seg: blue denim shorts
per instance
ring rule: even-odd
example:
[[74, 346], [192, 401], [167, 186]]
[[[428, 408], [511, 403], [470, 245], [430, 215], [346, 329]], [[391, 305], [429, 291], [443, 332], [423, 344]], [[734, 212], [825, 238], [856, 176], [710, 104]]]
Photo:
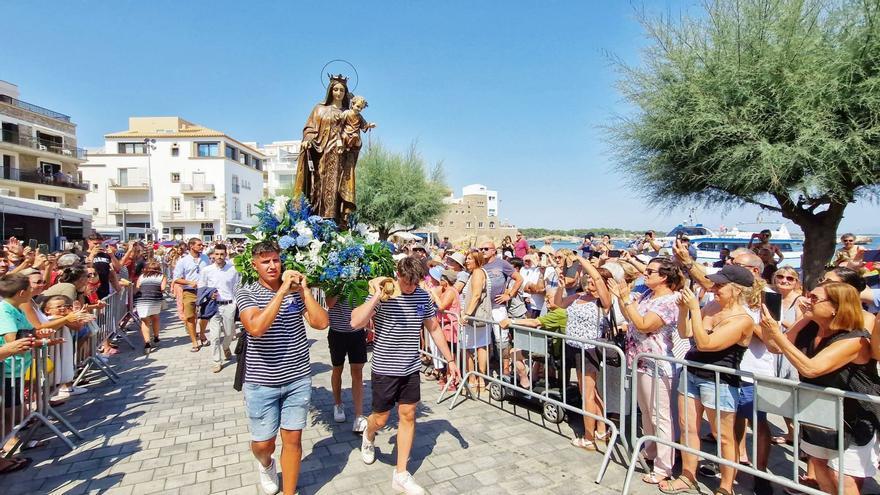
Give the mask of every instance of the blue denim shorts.
[[[679, 385], [679, 394], [685, 394], [685, 382], [687, 385], [687, 396], [693, 398], [699, 398], [704, 407], [712, 409], [716, 409], [715, 402], [715, 379], [707, 379], [697, 376], [690, 372], [681, 374], [681, 382]], [[716, 408], [723, 412], [736, 412], [738, 403], [739, 393], [738, 388], [721, 381], [719, 391], [719, 406]]]
[[[737, 416], [751, 421], [753, 418], [755, 399], [754, 393], [755, 387], [753, 383], [742, 382], [739, 389], [737, 408]], [[757, 411], [757, 418], [759, 421], [766, 420], [766, 412], [762, 411]]]
[[302, 430], [305, 426], [309, 408], [311, 393], [311, 378], [304, 378], [286, 385], [278, 387], [260, 385], [246, 382], [243, 387], [245, 403], [250, 424], [251, 437], [253, 441], [264, 441], [274, 439], [280, 428], [287, 430]]

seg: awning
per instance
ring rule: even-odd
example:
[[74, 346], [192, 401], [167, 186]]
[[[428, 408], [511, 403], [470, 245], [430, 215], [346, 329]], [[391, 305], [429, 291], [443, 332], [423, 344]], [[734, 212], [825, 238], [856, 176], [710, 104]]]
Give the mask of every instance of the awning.
[[41, 218], [65, 220], [65, 221], [78, 222], [91, 221], [93, 215], [87, 212], [70, 208], [65, 208], [58, 204], [53, 202], [22, 198], [14, 197], [0, 197], [0, 213], [10, 214]]

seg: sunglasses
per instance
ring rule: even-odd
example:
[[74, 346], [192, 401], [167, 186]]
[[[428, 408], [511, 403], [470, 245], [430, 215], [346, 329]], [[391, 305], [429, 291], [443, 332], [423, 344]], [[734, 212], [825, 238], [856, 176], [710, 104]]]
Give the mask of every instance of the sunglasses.
[[777, 280], [784, 280], [790, 282], [795, 282], [797, 281], [797, 277], [791, 276], [782, 275], [778, 275], [774, 277]]
[[820, 298], [814, 294], [810, 294], [809, 293], [808, 298], [813, 305], [820, 304], [818, 303], [830, 301], [828, 298]]
[[659, 274], [659, 270], [651, 269], [649, 268], [645, 270], [645, 273], [646, 275]]
[[853, 243], [854, 241], [854, 239], [843, 239], [842, 242], [845, 243]]
[[481, 251], [491, 251], [494, 249], [490, 248], [484, 247], [479, 249]]

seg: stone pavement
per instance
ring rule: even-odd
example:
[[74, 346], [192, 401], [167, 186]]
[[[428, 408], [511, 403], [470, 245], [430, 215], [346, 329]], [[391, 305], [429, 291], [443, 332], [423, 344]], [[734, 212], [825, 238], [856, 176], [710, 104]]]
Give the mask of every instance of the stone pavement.
[[[168, 312], [164, 313], [161, 348], [148, 357], [126, 349], [110, 361], [121, 377], [117, 385], [95, 375], [87, 393], [58, 408], [85, 437], [71, 453], [56, 439], [24, 454], [35, 460], [33, 467], [1, 478], [1, 492], [7, 495], [44, 493], [169, 494], [260, 495], [253, 458], [249, 450], [248, 423], [241, 394], [231, 388], [235, 365], [230, 363], [219, 374], [210, 373], [210, 352], [192, 353], [182, 325]], [[620, 493], [625, 472], [619, 460], [611, 465], [601, 485], [593, 483], [602, 455], [570, 447], [571, 429], [566, 425], [545, 425], [537, 409], [465, 399], [452, 411], [448, 411], [449, 400], [437, 405], [438, 384], [424, 381], [415, 442], [409, 467], [418, 481], [434, 495], [460, 493], [509, 494], [539, 491], [558, 494]], [[303, 437], [303, 455], [300, 494], [374, 493], [390, 493], [390, 477], [396, 457], [393, 447], [396, 431], [395, 416], [377, 437], [377, 463], [366, 467], [359, 458], [360, 437], [350, 431], [352, 423], [338, 424], [333, 421], [328, 352], [324, 332], [310, 331], [313, 384], [312, 408]], [[635, 481], [632, 493], [658, 493], [654, 488]], [[352, 420], [351, 400], [347, 390], [345, 396], [347, 415]], [[369, 382], [364, 392], [369, 412]]]

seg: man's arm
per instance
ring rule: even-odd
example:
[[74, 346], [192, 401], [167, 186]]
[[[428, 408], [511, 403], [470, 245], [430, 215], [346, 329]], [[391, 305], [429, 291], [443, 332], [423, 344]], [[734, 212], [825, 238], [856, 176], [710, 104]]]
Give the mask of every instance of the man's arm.
[[315, 298], [310, 288], [308, 288], [306, 278], [303, 276], [298, 290], [305, 304], [305, 318], [311, 327], [318, 330], [327, 329], [329, 326], [329, 316], [327, 312]]
[[352, 328], [366, 328], [368, 325], [371, 318], [380, 302], [380, 290], [376, 290], [373, 296], [363, 304], [352, 310], [351, 324]]

